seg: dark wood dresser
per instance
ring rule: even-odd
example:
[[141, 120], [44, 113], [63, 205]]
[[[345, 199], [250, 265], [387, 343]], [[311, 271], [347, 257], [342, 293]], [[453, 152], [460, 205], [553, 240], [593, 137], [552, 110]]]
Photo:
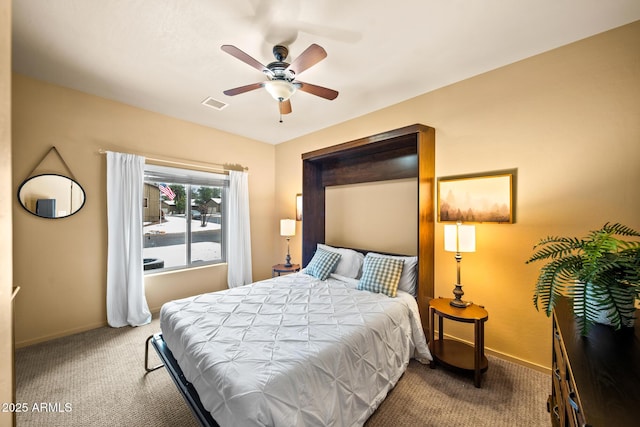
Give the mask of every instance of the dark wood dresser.
[[611, 327], [595, 324], [586, 337], [581, 337], [572, 312], [572, 300], [564, 298], [554, 308], [553, 324], [552, 393], [549, 398], [548, 407], [551, 414], [552, 426], [585, 426], [600, 427], [611, 426], [620, 427], [640, 425], [640, 311], [636, 312], [636, 328], [623, 328], [617, 332]]

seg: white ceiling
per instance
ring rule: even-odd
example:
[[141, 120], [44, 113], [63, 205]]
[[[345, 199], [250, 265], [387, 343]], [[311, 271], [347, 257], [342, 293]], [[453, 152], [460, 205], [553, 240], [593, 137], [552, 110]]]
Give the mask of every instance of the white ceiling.
[[[405, 0], [394, 2], [378, 0], [57, 0], [13, 0], [13, 70], [35, 78], [268, 143], [280, 143], [347, 120], [522, 59], [640, 19], [640, 0]], [[265, 80], [264, 74], [220, 50], [222, 44], [233, 44], [265, 65], [274, 60], [271, 50], [276, 43], [289, 46], [289, 63], [313, 42], [323, 46], [329, 57], [300, 74], [300, 80], [340, 91], [338, 98], [330, 101], [299, 91], [291, 99], [293, 110], [280, 124], [277, 103], [262, 89], [231, 97], [222, 94], [223, 90]], [[230, 104], [220, 112], [200, 104], [208, 96]]]

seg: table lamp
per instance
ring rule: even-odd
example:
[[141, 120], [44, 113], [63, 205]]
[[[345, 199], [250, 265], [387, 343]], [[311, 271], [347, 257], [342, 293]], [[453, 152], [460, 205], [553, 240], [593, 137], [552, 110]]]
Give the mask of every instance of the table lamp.
[[292, 219], [282, 219], [280, 222], [280, 235], [286, 237], [287, 243], [287, 251], [285, 267], [292, 267], [289, 246], [290, 237], [295, 235], [296, 221]]
[[457, 282], [453, 291], [455, 298], [450, 301], [450, 305], [455, 307], [462, 308], [469, 306], [472, 302], [466, 302], [461, 299], [464, 293], [462, 289], [460, 267], [462, 257], [461, 252], [475, 252], [475, 226], [464, 225], [459, 221], [454, 225], [444, 225], [444, 237], [445, 251], [456, 252], [455, 258], [457, 262]]

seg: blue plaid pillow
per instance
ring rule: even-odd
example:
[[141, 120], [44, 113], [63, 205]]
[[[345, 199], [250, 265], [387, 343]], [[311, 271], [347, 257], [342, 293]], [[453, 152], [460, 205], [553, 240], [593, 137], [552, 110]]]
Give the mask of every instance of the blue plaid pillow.
[[339, 253], [331, 252], [318, 248], [317, 249], [312, 259], [305, 269], [305, 273], [315, 277], [324, 281], [335, 268], [341, 256]]
[[384, 257], [375, 257], [367, 255], [364, 260], [363, 273], [358, 286], [358, 290], [364, 290], [376, 293], [383, 293], [391, 297], [396, 297], [398, 285], [400, 279], [404, 263], [403, 259]]

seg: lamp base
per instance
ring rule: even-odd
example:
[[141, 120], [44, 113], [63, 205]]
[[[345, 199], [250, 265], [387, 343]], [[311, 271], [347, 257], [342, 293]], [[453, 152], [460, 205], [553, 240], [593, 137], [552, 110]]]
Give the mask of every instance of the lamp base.
[[288, 237], [286, 238], [287, 242], [287, 251], [286, 260], [284, 266], [288, 268], [292, 266], [290, 253], [289, 246], [290, 237]]
[[465, 308], [471, 305], [473, 303], [471, 302], [464, 301], [460, 298], [464, 295], [461, 284], [456, 284], [454, 288], [453, 293], [455, 297], [454, 299], [450, 301], [450, 305], [457, 308]]

